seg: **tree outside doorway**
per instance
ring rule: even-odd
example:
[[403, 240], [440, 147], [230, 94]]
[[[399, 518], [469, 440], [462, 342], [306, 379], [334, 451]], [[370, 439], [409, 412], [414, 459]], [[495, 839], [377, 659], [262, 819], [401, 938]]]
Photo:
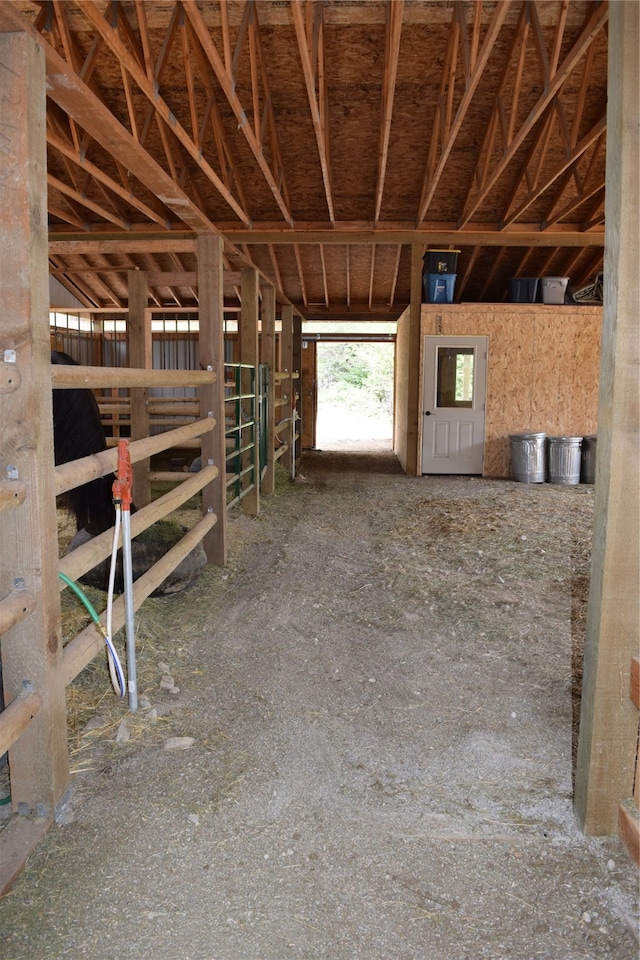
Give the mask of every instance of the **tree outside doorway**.
[[316, 442], [318, 448], [330, 449], [336, 445], [368, 441], [392, 443], [394, 371], [394, 344], [389, 342], [335, 343], [320, 342], [317, 351], [318, 412], [317, 417]]

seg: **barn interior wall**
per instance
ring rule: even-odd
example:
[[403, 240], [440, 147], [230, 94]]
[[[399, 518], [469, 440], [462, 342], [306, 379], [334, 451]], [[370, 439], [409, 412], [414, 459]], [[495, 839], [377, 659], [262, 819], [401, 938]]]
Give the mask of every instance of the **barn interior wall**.
[[[602, 307], [564, 305], [510, 304], [423, 304], [421, 312], [421, 354], [425, 335], [464, 336], [487, 336], [489, 340], [485, 433], [484, 476], [506, 477], [510, 475], [510, 434], [531, 431], [545, 432], [549, 435], [585, 436], [597, 433], [598, 390], [602, 317]], [[408, 359], [405, 355], [400, 371], [408, 368]], [[399, 385], [405, 377], [399, 372]]]
[[409, 329], [410, 323], [409, 308], [400, 317], [397, 322], [396, 339], [394, 398], [394, 409], [393, 413], [394, 427], [393, 431], [394, 441], [393, 449], [405, 473], [410, 472], [408, 461], [408, 438], [410, 414], [408, 393], [410, 357], [410, 344]]

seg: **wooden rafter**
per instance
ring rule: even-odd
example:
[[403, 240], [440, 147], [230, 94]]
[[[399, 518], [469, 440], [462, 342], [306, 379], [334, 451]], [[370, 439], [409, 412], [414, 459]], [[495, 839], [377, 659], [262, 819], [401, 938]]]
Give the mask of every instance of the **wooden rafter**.
[[[483, 298], [493, 283], [495, 278], [498, 273], [502, 262], [507, 252], [507, 249], [503, 247], [495, 253], [492, 265], [486, 276], [482, 287], [480, 296]], [[460, 296], [460, 292], [458, 292], [458, 299]]]
[[321, 245], [319, 249], [322, 272], [322, 276], [324, 296], [325, 304], [328, 309], [329, 305], [328, 282], [325, 258], [324, 247]]
[[305, 308], [308, 306], [308, 300], [301, 258], [300, 249], [297, 244], [293, 246], [301, 293], [302, 302]]
[[603, 264], [603, 250], [600, 251], [588, 258], [581, 268], [572, 279], [574, 287], [579, 288], [594, 281], [597, 274], [602, 272]]
[[[327, 120], [324, 108], [324, 99], [321, 88], [319, 95], [316, 89], [316, 71], [323, 73], [317, 60], [312, 60], [313, 40], [309, 42], [301, 0], [291, 0], [291, 7], [310, 109], [319, 157], [330, 224], [335, 225], [335, 219], [329, 157]], [[322, 3], [317, 3], [314, 8], [316, 17], [322, 15]], [[317, 58], [321, 59], [322, 44], [318, 43], [316, 48], [319, 52]]]
[[347, 307], [350, 307], [351, 303], [351, 280], [350, 257], [350, 245], [347, 243], [345, 247], [345, 270], [346, 280], [345, 284], [346, 294], [345, 298]]
[[[597, 180], [592, 183], [589, 177], [585, 177], [584, 184], [576, 196], [566, 202], [562, 207], [557, 206], [564, 197], [564, 192], [560, 191], [549, 208], [549, 212], [543, 219], [541, 223], [541, 230], [547, 230], [576, 211], [584, 203], [596, 197], [600, 200], [604, 197], [605, 183], [604, 170]], [[594, 152], [594, 158], [598, 153], [598, 143]]]
[[192, 138], [199, 150], [203, 149], [200, 136], [200, 126], [196, 107], [194, 81], [188, 32], [184, 25], [181, 23], [180, 37], [183, 55], [185, 74], [186, 88], [188, 99], [192, 133]]
[[397, 0], [387, 6], [387, 25], [382, 102], [382, 115], [375, 202], [374, 222], [378, 223], [382, 204], [386, 172], [397, 74], [402, 26], [404, 0]]
[[[150, 82], [144, 69], [132, 54], [122, 40], [116, 26], [109, 24], [90, 0], [76, 0], [86, 17], [136, 83], [138, 87], [154, 107], [160, 130], [164, 132], [163, 141], [166, 145], [167, 128], [209, 180], [243, 223], [249, 226], [249, 217], [230, 193], [187, 132], [179, 122], [166, 102], [160, 95], [156, 86]], [[170, 154], [167, 150], [168, 159]]]
[[[203, 148], [208, 145], [206, 138], [206, 129], [210, 126], [220, 170], [220, 175], [229, 190], [237, 195], [243, 209], [249, 210], [242, 182], [238, 174], [238, 168], [229, 139], [226, 137], [209, 65], [200, 44], [193, 42], [192, 46], [194, 54], [198, 62], [199, 74], [208, 98], [207, 103], [202, 115], [199, 138]], [[187, 22], [184, 30], [192, 31], [191, 25]]]
[[402, 252], [402, 245], [398, 244], [396, 248], [396, 252], [391, 280], [391, 285], [388, 302], [390, 307], [394, 304], [400, 264], [400, 259]]
[[545, 257], [539, 268], [541, 277], [542, 276], [548, 275], [552, 263], [557, 256], [559, 251], [557, 247], [556, 247], [545, 250]]
[[156, 195], [161, 197], [168, 208], [175, 212], [179, 219], [198, 232], [218, 232], [215, 226], [199, 208], [176, 185], [171, 178], [146, 152], [49, 43], [42, 38], [12, 6], [3, 3], [0, 7], [0, 21], [29, 33], [44, 49], [48, 78], [47, 96], [57, 104], [109, 153], [118, 157], [125, 167]]
[[[468, 71], [464, 77], [465, 91], [452, 122], [445, 132], [435, 120], [432, 133], [433, 153], [429, 156], [425, 178], [422, 189], [417, 219], [417, 226], [423, 221], [430, 205], [452, 149], [472, 100], [501, 27], [508, 13], [508, 3], [498, 3], [489, 25], [480, 51], [473, 62], [469, 56]], [[464, 5], [457, 3], [454, 12], [454, 21], [466, 37], [466, 26], [464, 18]], [[444, 104], [444, 90], [441, 91], [440, 109]], [[476, 19], [480, 16], [481, 6], [476, 5]], [[451, 45], [455, 42], [455, 36], [452, 29]]]
[[65, 198], [68, 206], [61, 206], [52, 197], [48, 203], [50, 213], [65, 222], [77, 227], [81, 230], [87, 230], [89, 225], [82, 217], [79, 212], [74, 209], [68, 202], [68, 198]]
[[269, 244], [267, 248], [268, 250], [274, 276], [276, 288], [282, 290], [283, 286], [281, 274], [276, 255], [274, 244]]
[[256, 6], [256, 12], [250, 27], [250, 38], [251, 44], [255, 51], [256, 69], [263, 92], [264, 102], [261, 117], [259, 109], [259, 95], [256, 101], [256, 128], [259, 132], [259, 142], [263, 149], [269, 147], [271, 154], [272, 164], [278, 187], [284, 200], [286, 210], [290, 212], [291, 206], [284, 170], [277, 130], [277, 124], [273, 108], [273, 99], [271, 93], [268, 73], [266, 68], [267, 57], [263, 49]]
[[462, 275], [458, 278], [457, 285], [457, 296], [459, 300], [463, 295], [470, 278], [473, 274], [478, 260], [482, 252], [482, 246], [473, 246], [466, 268]]
[[[207, 59], [226, 98], [236, 117], [239, 128], [243, 134], [285, 220], [289, 225], [293, 225], [293, 219], [280, 187], [282, 176], [282, 169], [272, 170], [264, 154], [264, 145], [255, 135], [236, 90], [235, 73], [228, 71], [208, 30], [195, 0], [184, 0], [182, 5]], [[274, 144], [272, 152], [274, 158], [279, 158], [279, 149]], [[247, 8], [253, 9], [253, 0], [249, 0]]]
[[140, 200], [132, 193], [130, 188], [126, 189], [111, 178], [98, 166], [89, 161], [72, 145], [67, 143], [49, 130], [46, 141], [56, 150], [67, 159], [73, 162], [83, 169], [97, 181], [117, 196], [131, 205], [150, 220], [168, 229], [170, 225], [166, 219]]
[[601, 193], [598, 198], [587, 217], [582, 226], [584, 231], [589, 231], [596, 227], [604, 224], [605, 202], [604, 193]]
[[373, 302], [373, 294], [375, 270], [376, 252], [376, 245], [372, 243], [371, 248], [369, 284], [368, 305], [371, 310]]
[[514, 277], [524, 277], [528, 275], [525, 272], [528, 264], [532, 257], [534, 252], [534, 248], [528, 248], [519, 260], [514, 271]]
[[594, 126], [585, 137], [569, 151], [567, 156], [551, 171], [547, 171], [544, 181], [538, 184], [534, 184], [527, 195], [508, 213], [501, 219], [501, 228], [519, 219], [529, 206], [541, 196], [569, 169], [573, 169], [585, 152], [591, 148], [594, 143], [602, 139], [606, 131], [606, 113]]
[[485, 176], [480, 186], [474, 195], [469, 195], [458, 224], [462, 228], [471, 218], [480, 205], [494, 187], [540, 118], [553, 100], [557, 96], [566, 80], [570, 76], [596, 36], [605, 25], [608, 18], [608, 5], [603, 3], [595, 7], [590, 7], [588, 17], [579, 36], [552, 77], [547, 74], [544, 79], [544, 91], [512, 139], [506, 144], [501, 158], [490, 173]]

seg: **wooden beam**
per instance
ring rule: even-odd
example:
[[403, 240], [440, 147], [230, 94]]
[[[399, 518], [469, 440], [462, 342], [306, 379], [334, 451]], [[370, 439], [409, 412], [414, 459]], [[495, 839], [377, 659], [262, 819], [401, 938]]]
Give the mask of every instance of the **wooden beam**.
[[611, 834], [617, 830], [618, 802], [631, 795], [637, 741], [638, 713], [629, 697], [629, 666], [640, 645], [640, 606], [637, 586], [640, 578], [640, 467], [638, 447], [638, 397], [640, 393], [640, 348], [637, 317], [639, 244], [637, 216], [640, 201], [637, 162], [640, 145], [637, 123], [628, 122], [640, 114], [640, 6], [634, 3], [613, 3], [610, 8], [609, 47], [605, 276], [605, 288], [598, 419], [598, 446], [593, 546], [585, 646], [584, 673], [575, 786], [575, 811], [585, 834]]
[[368, 298], [369, 308], [371, 308], [373, 300], [374, 281], [375, 271], [376, 249], [376, 245], [372, 243], [370, 253], [370, 264], [369, 287], [369, 294]]
[[262, 145], [256, 137], [248, 120], [247, 115], [235, 89], [235, 84], [226, 69], [209, 31], [194, 0], [185, 0], [182, 5], [185, 12], [222, 89], [258, 166], [267, 183], [286, 222], [292, 226], [293, 217], [282, 194], [278, 181], [280, 177], [272, 171], [263, 152]]
[[431, 136], [436, 135], [440, 143], [440, 154], [434, 167], [428, 164], [416, 221], [418, 225], [423, 221], [434, 195], [452, 149], [483, 73], [485, 67], [503, 23], [509, 12], [510, 5], [506, 3], [498, 3], [495, 9], [480, 51], [476, 59], [469, 64], [469, 72], [465, 78], [465, 90], [453, 121], [445, 136], [440, 138], [435, 128]]
[[[502, 222], [506, 225], [521, 217], [525, 210], [553, 185], [569, 167], [573, 166], [592, 145], [603, 137], [606, 131], [606, 116], [601, 118], [561, 162], [546, 176], [544, 181], [536, 185], [529, 193], [510, 213], [506, 214]], [[578, 199], [582, 202], [589, 198], [586, 196]]]
[[161, 198], [166, 207], [180, 220], [198, 233], [203, 231], [216, 233], [217, 229], [176, 183], [133, 137], [75, 72], [11, 4], [0, 3], [0, 30], [17, 30], [27, 32], [44, 52], [47, 72], [47, 96], [56, 103], [111, 155], [118, 159], [132, 174], [154, 194]]
[[179, 122], [164, 99], [160, 96], [157, 85], [152, 83], [147, 77], [144, 70], [119, 37], [116, 27], [107, 22], [95, 4], [86, 0], [75, 0], [84, 14], [132, 77], [139, 88], [153, 106], [161, 126], [166, 124], [178, 141], [185, 149], [228, 205], [245, 225], [249, 226], [249, 216], [240, 206], [202, 154], [198, 146]]
[[[303, 14], [301, 0], [291, 0], [291, 7], [307, 93], [316, 140], [330, 223], [335, 223], [335, 216], [332, 189], [328, 148], [329, 139], [326, 125], [327, 119], [317, 98], [315, 76]], [[317, 7], [322, 11], [322, 4]]]
[[[411, 226], [397, 226], [375, 227], [371, 224], [353, 223], [338, 223], [334, 226], [297, 224], [295, 229], [285, 229], [256, 225], [249, 231], [228, 226], [224, 227], [224, 236], [235, 244], [334, 244], [403, 244], [420, 243], [433, 245], [498, 246], [531, 246], [535, 247], [564, 246], [602, 246], [604, 242], [604, 229], [587, 233], [577, 224], [560, 224], [548, 232], [541, 234], [539, 224], [514, 224], [502, 230], [498, 224], [469, 224], [463, 229], [457, 229], [454, 224], [423, 223], [419, 230]], [[79, 241], [88, 253], [90, 248], [84, 245], [87, 241]], [[123, 243], [128, 246], [129, 237], [123, 239]], [[55, 252], [65, 253], [56, 245]]]
[[421, 472], [422, 418], [420, 414], [421, 403], [420, 364], [415, 360], [421, 356], [420, 330], [421, 326], [422, 275], [424, 246], [415, 242], [411, 247], [411, 276], [409, 316], [409, 355], [412, 359], [408, 373], [406, 422], [407, 426], [406, 449], [407, 475], [419, 476]]
[[298, 245], [294, 243], [294, 253], [299, 282], [300, 286], [302, 304], [306, 307], [308, 304], [308, 299], [302, 266], [300, 250]]
[[275, 375], [276, 370], [275, 353], [275, 287], [265, 283], [262, 287], [261, 316], [260, 355], [260, 362], [267, 365], [268, 370], [267, 383], [267, 423], [265, 427], [267, 434], [267, 459], [266, 468], [262, 481], [262, 492], [266, 495], [273, 494], [275, 487], [275, 464], [274, 457], [275, 435]]
[[603, 3], [594, 8], [589, 7], [590, 13], [578, 38], [566, 56], [558, 70], [546, 85], [543, 93], [523, 123], [505, 147], [502, 157], [484, 181], [482, 186], [466, 204], [459, 222], [460, 227], [465, 225], [496, 184], [539, 119], [570, 76], [596, 36], [605, 25], [609, 16], [609, 4]]
[[42, 702], [40, 696], [34, 692], [22, 692], [6, 705], [0, 715], [0, 755], [5, 754], [16, 742], [42, 708]]
[[50, 188], [56, 190], [64, 196], [83, 206], [109, 222], [125, 230], [129, 229], [130, 223], [115, 215], [111, 211], [96, 203], [80, 193], [75, 189], [52, 175], [48, 173], [47, 181]]
[[[212, 384], [216, 379], [215, 374], [205, 370], [198, 371], [137, 369], [114, 367], [96, 367], [77, 365], [52, 365], [51, 374], [51, 381], [54, 388], [85, 388], [94, 389], [114, 387], [119, 388], [154, 387], [180, 387]], [[190, 312], [193, 308], [184, 308]]]
[[382, 120], [381, 124], [375, 204], [374, 223], [379, 220], [383, 197], [390, 137], [399, 54], [404, 4], [404, 0], [396, 0], [387, 6], [387, 25], [383, 87]]
[[399, 272], [400, 259], [402, 251], [402, 245], [398, 244], [396, 250], [390, 293], [389, 296], [389, 306], [392, 306], [394, 302], [398, 276]]
[[24, 502], [3, 512], [0, 527], [0, 582], [3, 586], [21, 584], [37, 599], [34, 610], [14, 624], [2, 638], [2, 660], [5, 703], [24, 691], [26, 680], [43, 705], [10, 751], [12, 809], [16, 813], [52, 816], [69, 786], [66, 710], [62, 663], [62, 635], [57, 571], [58, 557], [57, 523], [55, 507], [52, 396], [49, 387], [50, 356], [47, 233], [45, 59], [41, 45], [34, 44], [26, 32], [0, 33], [0, 62], [3, 68], [3, 153], [10, 158], [9, 175], [0, 176], [0, 287], [3, 292], [2, 342], [4, 349], [15, 350], [19, 388], [0, 394], [1, 446], [27, 491]]
[[[147, 315], [148, 297], [148, 285], [146, 272], [133, 270], [128, 272], [128, 301], [129, 305], [128, 324], [128, 356], [130, 368], [149, 370], [153, 368], [151, 325]], [[130, 416], [132, 440], [139, 440], [150, 435], [150, 422], [147, 410], [148, 388], [144, 386], [138, 386], [130, 389]], [[143, 506], [150, 502], [150, 484], [148, 478], [150, 459], [144, 459], [133, 464], [133, 497], [137, 506]]]

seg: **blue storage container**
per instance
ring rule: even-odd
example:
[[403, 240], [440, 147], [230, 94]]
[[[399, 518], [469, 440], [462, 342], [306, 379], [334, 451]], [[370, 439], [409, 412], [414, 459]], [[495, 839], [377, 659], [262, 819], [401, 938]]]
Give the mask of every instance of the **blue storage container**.
[[429, 303], [453, 303], [457, 274], [451, 274], [444, 273], [440, 274], [426, 274], [423, 278], [423, 301]]

